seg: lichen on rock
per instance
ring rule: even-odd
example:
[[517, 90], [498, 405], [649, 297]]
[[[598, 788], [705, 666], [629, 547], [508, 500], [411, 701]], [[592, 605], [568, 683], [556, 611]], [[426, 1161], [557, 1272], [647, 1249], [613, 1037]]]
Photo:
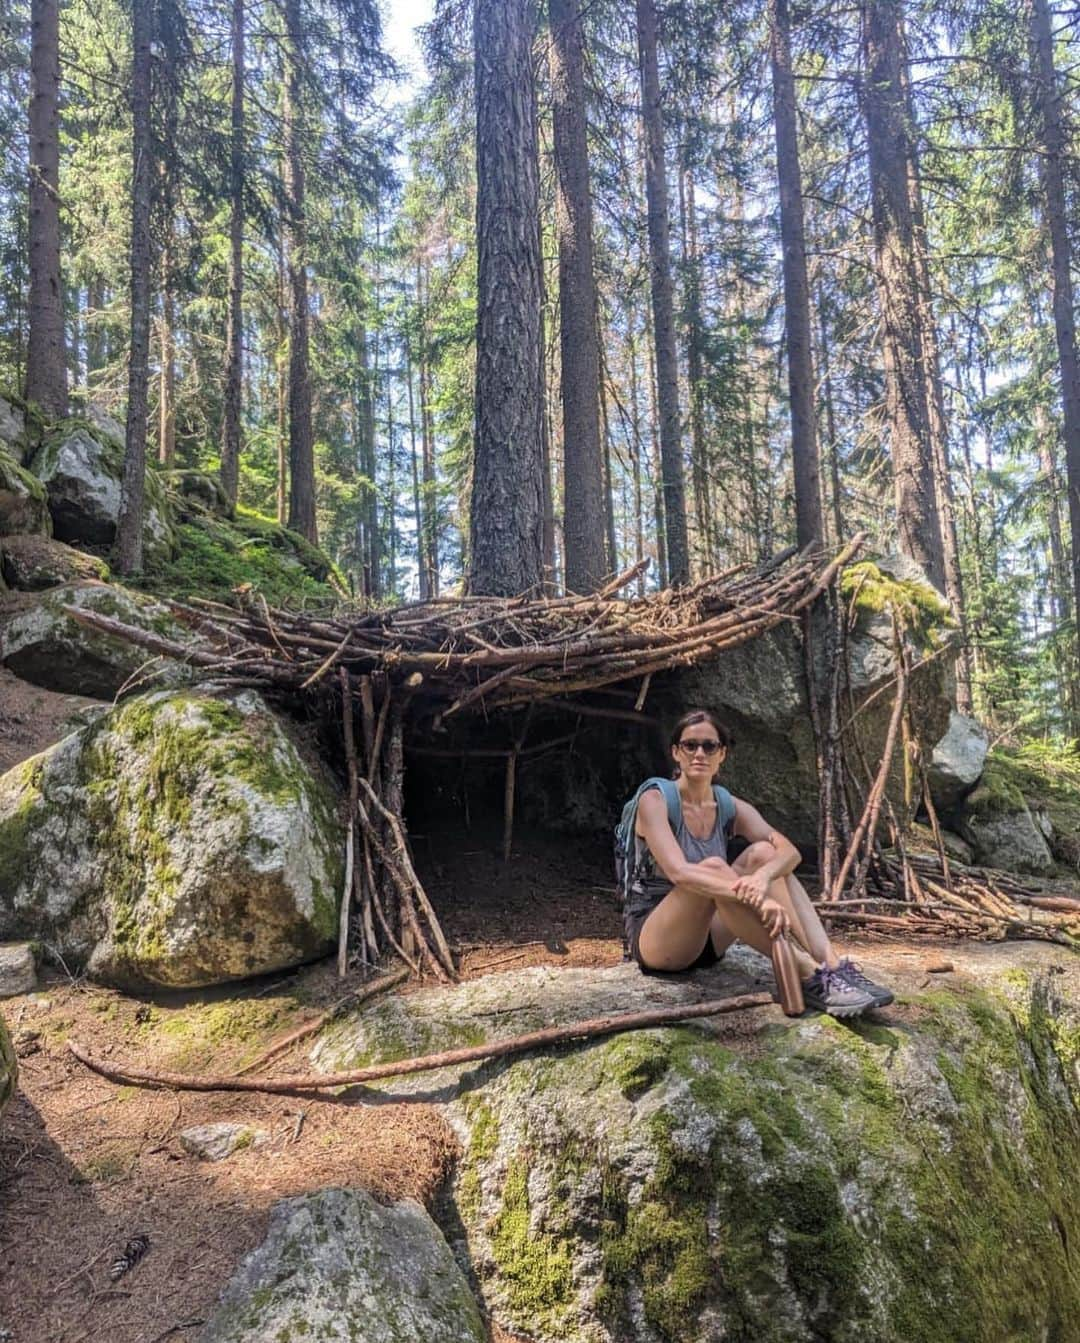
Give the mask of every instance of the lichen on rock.
[[20, 534], [51, 534], [51, 522], [44, 487], [38, 478], [23, 467], [4, 446], [0, 443], [0, 536]]
[[326, 955], [336, 939], [342, 851], [333, 787], [253, 691], [222, 696], [192, 690], [158, 692], [133, 699], [0, 778], [0, 936], [46, 937], [73, 963], [120, 987], [194, 987], [267, 972]]
[[266, 1240], [240, 1265], [201, 1338], [205, 1343], [301, 1343], [305, 1338], [330, 1343], [484, 1343], [486, 1335], [475, 1300], [440, 1231], [420, 1205], [408, 1199], [384, 1208], [361, 1189], [333, 1189], [281, 1202], [275, 1207]]

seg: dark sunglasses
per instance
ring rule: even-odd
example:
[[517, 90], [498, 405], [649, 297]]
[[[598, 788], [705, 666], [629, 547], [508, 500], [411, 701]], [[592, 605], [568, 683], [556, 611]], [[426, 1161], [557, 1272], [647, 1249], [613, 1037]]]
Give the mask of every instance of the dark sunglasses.
[[687, 740], [678, 742], [678, 747], [687, 754], [692, 755], [700, 751], [707, 757], [715, 755], [721, 747], [721, 743], [715, 739], [705, 740]]

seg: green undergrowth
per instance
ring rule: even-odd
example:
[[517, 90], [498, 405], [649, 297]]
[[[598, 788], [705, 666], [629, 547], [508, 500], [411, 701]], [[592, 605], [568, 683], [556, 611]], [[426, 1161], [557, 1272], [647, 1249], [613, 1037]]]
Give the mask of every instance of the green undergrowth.
[[181, 599], [198, 596], [228, 603], [235, 601], [237, 588], [259, 593], [273, 606], [293, 608], [331, 605], [336, 596], [328, 581], [333, 567], [325, 555], [301, 536], [258, 514], [239, 508], [231, 522], [208, 513], [177, 525], [177, 546], [171, 559], [156, 564], [142, 580], [147, 590]]
[[198, 1002], [175, 1008], [154, 1006], [142, 1028], [143, 1037], [160, 1047], [161, 1066], [167, 1069], [194, 1070], [208, 1067], [217, 1070], [223, 1059], [228, 1059], [230, 1067], [241, 1067], [256, 1057], [274, 1038], [289, 1028], [302, 1004], [301, 996], [283, 991], [259, 998], [238, 998], [215, 1002]]

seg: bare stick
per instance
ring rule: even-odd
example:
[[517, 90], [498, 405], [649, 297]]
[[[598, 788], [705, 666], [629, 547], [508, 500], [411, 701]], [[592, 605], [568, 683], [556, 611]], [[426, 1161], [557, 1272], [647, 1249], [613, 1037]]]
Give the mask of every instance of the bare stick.
[[339, 1016], [345, 1011], [395, 987], [407, 979], [410, 973], [409, 968], [403, 968], [357, 989], [314, 1018], [274, 1042], [257, 1058], [236, 1073], [238, 1077], [254, 1072], [292, 1046], [318, 1032], [325, 1025]]
[[346, 871], [339, 918], [338, 977], [343, 979], [347, 966], [350, 905], [354, 878], [356, 815], [356, 804], [358, 796], [358, 775], [354, 732], [352, 698], [348, 673], [343, 667], [339, 672], [342, 700], [342, 728], [349, 780], [349, 808], [347, 822]]
[[286, 1093], [298, 1091], [321, 1091], [527, 1052], [589, 1038], [670, 1025], [678, 1022], [770, 1006], [774, 1000], [769, 993], [756, 993], [662, 1009], [588, 1019], [503, 1040], [339, 1073], [307, 1074], [274, 1078], [252, 1078], [222, 1075], [190, 1075], [117, 1066], [96, 1057], [72, 1040], [67, 1041], [70, 1053], [84, 1065], [113, 1082], [126, 1085], [148, 1085], [178, 1090]]

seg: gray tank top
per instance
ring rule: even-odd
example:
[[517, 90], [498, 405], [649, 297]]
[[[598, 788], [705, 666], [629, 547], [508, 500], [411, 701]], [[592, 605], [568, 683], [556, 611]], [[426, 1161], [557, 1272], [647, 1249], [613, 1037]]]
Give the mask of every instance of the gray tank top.
[[[636, 916], [649, 913], [668, 894], [673, 885], [658, 867], [645, 840], [635, 832], [635, 849], [634, 868], [624, 912], [625, 916]], [[721, 810], [717, 806], [717, 816], [712, 830], [706, 838], [698, 838], [688, 829], [682, 816], [674, 833], [681, 850], [688, 862], [696, 863], [712, 856], [727, 860], [727, 836], [721, 821]]]

